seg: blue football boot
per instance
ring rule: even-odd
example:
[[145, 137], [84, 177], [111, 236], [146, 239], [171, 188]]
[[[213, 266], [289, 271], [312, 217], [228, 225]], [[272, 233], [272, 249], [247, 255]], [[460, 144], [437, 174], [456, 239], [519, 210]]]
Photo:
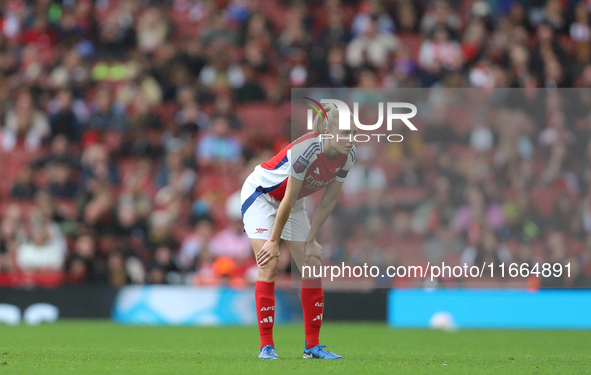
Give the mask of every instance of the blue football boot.
[[276, 354], [274, 346], [269, 345], [267, 345], [260, 349], [259, 354], [259, 358], [264, 359], [277, 359], [280, 357]]
[[303, 359], [310, 359], [314, 358], [321, 359], [340, 359], [343, 357], [336, 354], [328, 351], [324, 349], [327, 345], [318, 345], [308, 349], [306, 344], [303, 353]]

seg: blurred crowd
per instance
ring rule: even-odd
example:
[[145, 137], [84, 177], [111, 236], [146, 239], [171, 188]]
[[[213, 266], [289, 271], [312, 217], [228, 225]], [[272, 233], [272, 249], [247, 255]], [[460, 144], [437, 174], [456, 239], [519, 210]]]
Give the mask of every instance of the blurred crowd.
[[[254, 166], [266, 160], [290, 141], [290, 89], [300, 87], [387, 88], [515, 88], [528, 108], [512, 108], [508, 97], [497, 112], [478, 102], [460, 116], [454, 108], [466, 107], [471, 98], [432, 99], [430, 116], [417, 133], [404, 132], [405, 142], [380, 149], [381, 163], [375, 163], [377, 150], [360, 146], [358, 160], [344, 188], [341, 204], [321, 235], [327, 261], [389, 265], [447, 261], [452, 264], [570, 262], [572, 278], [556, 277], [521, 281], [535, 287], [591, 287], [591, 114], [591, 100], [583, 95], [575, 102], [551, 88], [591, 87], [591, 3], [571, 0], [490, 1], [444, 0], [419, 1], [401, 0], [4, 0], [0, 8], [0, 285], [108, 284], [118, 286], [133, 283], [245, 284], [256, 280], [256, 267], [248, 239], [243, 232], [237, 191]], [[287, 253], [283, 252], [281, 266], [286, 275], [291, 267]], [[456, 286], [467, 281], [451, 277], [438, 281]]]

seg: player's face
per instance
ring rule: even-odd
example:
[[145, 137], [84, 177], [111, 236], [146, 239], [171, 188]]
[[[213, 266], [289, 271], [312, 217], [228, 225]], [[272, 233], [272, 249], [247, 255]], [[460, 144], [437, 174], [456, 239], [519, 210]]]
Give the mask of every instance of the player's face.
[[338, 129], [333, 134], [335, 137], [332, 139], [333, 143], [333, 147], [343, 154], [349, 154], [353, 147], [354, 143], [354, 139], [358, 131], [353, 123], [350, 130]]

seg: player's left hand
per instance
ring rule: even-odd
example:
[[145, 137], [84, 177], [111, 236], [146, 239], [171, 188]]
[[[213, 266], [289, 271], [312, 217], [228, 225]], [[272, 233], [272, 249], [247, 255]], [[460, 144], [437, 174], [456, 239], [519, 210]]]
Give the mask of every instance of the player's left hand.
[[319, 259], [322, 264], [322, 246], [315, 240], [310, 242], [306, 242], [305, 249], [305, 254], [304, 265], [308, 265], [308, 263], [310, 259], [310, 257], [315, 257]]

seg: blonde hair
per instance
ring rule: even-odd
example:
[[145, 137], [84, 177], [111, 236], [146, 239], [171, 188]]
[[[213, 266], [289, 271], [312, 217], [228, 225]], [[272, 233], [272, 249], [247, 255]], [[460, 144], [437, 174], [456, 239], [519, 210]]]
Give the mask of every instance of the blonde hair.
[[320, 114], [317, 114], [313, 122], [313, 131], [318, 134], [323, 134], [325, 129], [329, 129], [330, 132], [336, 127], [338, 127], [339, 119], [339, 114], [338, 109], [336, 105], [331, 103], [321, 105], [326, 113], [326, 120], [324, 117], [324, 113], [320, 111]]
[[[326, 119], [324, 118], [324, 114], [322, 111], [320, 115], [316, 115], [313, 122], [313, 130], [316, 134], [320, 134], [324, 133], [324, 130], [327, 129], [332, 132], [339, 127], [339, 111], [336, 105], [332, 103], [329, 103], [321, 105], [326, 113]], [[351, 112], [350, 119], [352, 125], [352, 129], [357, 127], [354, 124], [353, 112], [352, 114]]]

